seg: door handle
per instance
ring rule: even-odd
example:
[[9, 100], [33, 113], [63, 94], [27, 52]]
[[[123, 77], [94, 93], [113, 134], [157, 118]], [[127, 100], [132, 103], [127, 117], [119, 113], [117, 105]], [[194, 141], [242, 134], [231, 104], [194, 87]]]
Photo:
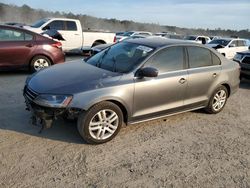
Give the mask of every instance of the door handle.
[[213, 73], [213, 74], [214, 79], [217, 75], [217, 73]]
[[183, 84], [187, 81], [186, 80], [185, 78], [181, 78], [179, 81], [179, 83]]
[[33, 44], [29, 44], [25, 45], [25, 46], [30, 48], [34, 46]]
[[73, 34], [78, 36], [80, 35], [78, 34]]

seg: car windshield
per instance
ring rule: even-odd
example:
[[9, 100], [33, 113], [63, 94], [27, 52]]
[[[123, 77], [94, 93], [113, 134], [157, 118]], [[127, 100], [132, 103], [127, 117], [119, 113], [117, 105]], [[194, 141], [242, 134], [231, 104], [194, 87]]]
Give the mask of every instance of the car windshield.
[[109, 71], [123, 73], [127, 73], [131, 71], [137, 66], [147, 57], [154, 51], [154, 49], [150, 47], [142, 45], [129, 42], [121, 42], [123, 43], [118, 43], [98, 53], [89, 59], [88, 59], [86, 63], [90, 64]]
[[34, 28], [39, 28], [40, 27], [45, 23], [50, 20], [48, 19], [43, 19], [39, 20], [33, 24], [30, 26]]
[[208, 43], [210, 44], [217, 44], [225, 46], [227, 46], [231, 40], [221, 39], [215, 39], [217, 40], [212, 40], [212, 41]]
[[183, 39], [186, 40], [196, 40], [197, 37], [195, 36], [187, 36]]

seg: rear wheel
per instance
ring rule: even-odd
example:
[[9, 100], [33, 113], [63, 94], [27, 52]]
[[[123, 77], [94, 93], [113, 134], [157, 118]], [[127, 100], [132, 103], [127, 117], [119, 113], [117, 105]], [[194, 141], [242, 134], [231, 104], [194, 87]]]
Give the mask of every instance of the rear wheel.
[[47, 57], [40, 55], [39, 56], [35, 56], [32, 60], [30, 66], [31, 71], [34, 72], [38, 71], [44, 68], [46, 68], [50, 66], [51, 66], [52, 63], [51, 62]]
[[224, 107], [227, 101], [228, 95], [228, 91], [226, 87], [224, 86], [219, 86], [221, 87], [217, 88], [211, 97], [208, 105], [205, 109], [208, 113], [215, 114], [221, 112]]
[[78, 130], [80, 134], [86, 142], [93, 144], [99, 144], [104, 143], [111, 140], [112, 139], [117, 135], [122, 125], [123, 121], [123, 115], [121, 110], [118, 106], [113, 103], [109, 102], [102, 102], [95, 105], [88, 110], [89, 111], [84, 112], [79, 116], [77, 126], [78, 126]]

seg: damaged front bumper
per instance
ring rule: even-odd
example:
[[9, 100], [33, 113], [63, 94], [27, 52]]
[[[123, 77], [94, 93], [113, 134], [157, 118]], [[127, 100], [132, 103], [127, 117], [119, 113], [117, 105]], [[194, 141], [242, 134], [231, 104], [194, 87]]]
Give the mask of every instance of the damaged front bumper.
[[31, 111], [32, 115], [31, 119], [33, 125], [42, 125], [40, 133], [43, 129], [51, 128], [53, 121], [57, 119], [59, 117], [57, 116], [62, 116], [66, 114], [67, 114], [68, 117], [68, 114], [73, 118], [78, 115], [79, 110], [67, 109], [69, 108], [64, 107], [60, 108], [52, 107], [48, 107], [40, 105], [35, 102], [39, 95], [39, 94], [35, 92], [26, 86], [25, 85], [23, 93], [25, 100], [26, 106], [26, 110]]

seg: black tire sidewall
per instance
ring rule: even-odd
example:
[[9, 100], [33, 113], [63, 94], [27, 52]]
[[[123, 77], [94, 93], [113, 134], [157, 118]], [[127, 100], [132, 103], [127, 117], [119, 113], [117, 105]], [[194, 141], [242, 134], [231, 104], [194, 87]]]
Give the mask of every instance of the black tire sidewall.
[[[87, 143], [94, 144], [101, 144], [109, 141], [113, 139], [118, 133], [123, 123], [123, 114], [120, 108], [115, 104], [111, 102], [106, 102], [106, 101], [97, 104], [91, 107], [88, 111], [84, 112], [82, 112], [78, 119], [77, 126], [78, 130], [80, 134]], [[90, 135], [89, 128], [89, 124], [92, 119], [96, 113], [103, 109], [109, 109], [114, 111], [118, 115], [119, 121], [118, 126], [116, 130], [113, 135], [106, 139], [102, 140], [98, 140], [94, 138]]]
[[38, 56], [33, 57], [32, 61], [31, 59], [30, 68], [31, 72], [36, 72], [35, 67], [34, 69], [34, 64], [37, 59], [45, 59], [48, 63], [50, 67], [52, 64], [51, 60], [45, 56], [41, 55], [36, 55]]

